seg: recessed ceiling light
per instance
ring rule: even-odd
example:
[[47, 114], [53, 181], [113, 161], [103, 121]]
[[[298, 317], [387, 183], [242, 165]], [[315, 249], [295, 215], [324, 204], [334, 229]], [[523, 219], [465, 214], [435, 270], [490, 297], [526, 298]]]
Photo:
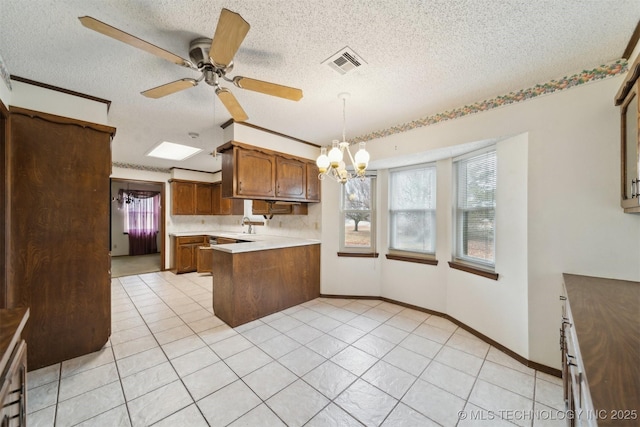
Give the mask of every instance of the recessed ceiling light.
[[178, 161], [182, 161], [202, 151], [202, 149], [175, 143], [164, 141], [150, 150], [146, 155], [152, 157]]

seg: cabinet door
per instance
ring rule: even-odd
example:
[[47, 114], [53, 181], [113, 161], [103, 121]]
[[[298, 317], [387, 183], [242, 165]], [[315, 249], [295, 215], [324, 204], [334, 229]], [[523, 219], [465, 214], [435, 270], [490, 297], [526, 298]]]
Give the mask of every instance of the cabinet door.
[[196, 259], [194, 255], [194, 249], [198, 246], [190, 244], [180, 245], [177, 247], [176, 262], [177, 273], [183, 273], [188, 272], [195, 271], [197, 267], [196, 263]]
[[318, 168], [315, 164], [311, 163], [306, 163], [306, 183], [307, 187], [306, 194], [306, 200], [312, 202], [320, 202], [321, 198], [320, 194], [321, 188], [320, 180], [318, 178], [319, 172]]
[[252, 215], [261, 215], [284, 214], [291, 214], [292, 210], [291, 205], [283, 204], [275, 204], [272, 202], [261, 200], [252, 200]]
[[224, 201], [229, 199], [222, 199], [222, 194], [221, 183], [214, 183], [212, 189], [212, 197], [213, 215], [223, 215], [227, 214], [225, 209], [226, 207]]
[[305, 163], [300, 161], [276, 156], [276, 197], [283, 200], [304, 200], [306, 197], [306, 181], [307, 176]]
[[197, 273], [213, 273], [213, 250], [211, 247], [201, 246], [197, 250], [198, 255], [197, 260]]
[[269, 205], [266, 201], [262, 200], [253, 200], [252, 203], [252, 214], [255, 215], [269, 215], [270, 213], [269, 209]]
[[275, 173], [276, 169], [275, 156], [256, 151], [234, 147], [236, 154], [236, 165], [234, 173], [236, 177], [237, 183], [236, 193], [240, 196], [272, 198], [275, 196]]
[[212, 188], [213, 208], [213, 215], [244, 215], [244, 200], [240, 199], [222, 198], [222, 186], [221, 182], [213, 184]]
[[194, 215], [196, 210], [195, 205], [195, 199], [196, 195], [195, 193], [196, 187], [194, 182], [186, 182], [174, 181], [171, 183], [172, 203], [171, 211], [172, 215]]
[[212, 193], [213, 187], [211, 184], [201, 183], [197, 183], [195, 191], [196, 193], [196, 202], [195, 213], [198, 215], [211, 215], [213, 207], [212, 198]]

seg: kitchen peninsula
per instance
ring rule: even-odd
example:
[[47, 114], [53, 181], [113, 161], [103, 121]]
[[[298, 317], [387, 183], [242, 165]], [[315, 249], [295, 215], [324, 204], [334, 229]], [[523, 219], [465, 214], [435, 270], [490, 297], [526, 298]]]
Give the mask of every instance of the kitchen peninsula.
[[187, 232], [173, 233], [174, 238], [197, 235], [236, 240], [242, 243], [219, 244], [211, 246], [213, 258], [213, 306], [215, 315], [233, 328], [240, 325], [318, 297], [320, 293], [320, 242], [316, 240], [240, 233], [214, 232]]

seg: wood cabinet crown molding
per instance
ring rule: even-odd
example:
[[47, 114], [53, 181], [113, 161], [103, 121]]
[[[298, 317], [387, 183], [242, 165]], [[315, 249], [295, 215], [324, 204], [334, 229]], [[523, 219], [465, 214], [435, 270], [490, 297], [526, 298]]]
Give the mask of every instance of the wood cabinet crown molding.
[[615, 105], [620, 106], [624, 101], [627, 96], [631, 90], [634, 84], [640, 76], [640, 55], [638, 55], [632, 65], [629, 66], [629, 70], [627, 75], [621, 86], [615, 96]]
[[11, 115], [23, 115], [32, 118], [37, 118], [54, 123], [61, 124], [75, 125], [80, 127], [87, 128], [109, 134], [113, 138], [116, 133], [116, 128], [109, 126], [80, 120], [38, 111], [27, 109], [21, 107], [9, 106], [9, 111]]

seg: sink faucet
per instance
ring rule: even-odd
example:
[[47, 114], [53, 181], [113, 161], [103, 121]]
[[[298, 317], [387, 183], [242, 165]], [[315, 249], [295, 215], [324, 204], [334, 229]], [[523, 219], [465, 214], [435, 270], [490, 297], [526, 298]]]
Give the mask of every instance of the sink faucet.
[[251, 221], [248, 217], [244, 216], [242, 220], [242, 224], [243, 226], [247, 224], [248, 224], [248, 234], [252, 234], [252, 226]]

